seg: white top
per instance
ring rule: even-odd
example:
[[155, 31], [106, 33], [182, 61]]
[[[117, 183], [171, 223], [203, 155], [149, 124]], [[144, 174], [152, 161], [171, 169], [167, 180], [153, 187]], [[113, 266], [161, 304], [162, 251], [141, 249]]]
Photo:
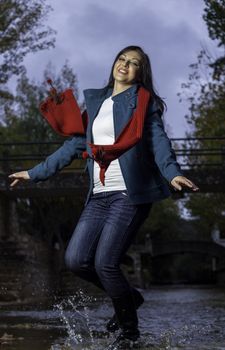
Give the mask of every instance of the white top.
[[[100, 145], [104, 145], [113, 144], [115, 140], [115, 136], [113, 118], [113, 101], [111, 97], [108, 97], [103, 103], [94, 121], [92, 129], [93, 138], [94, 144]], [[105, 186], [103, 186], [99, 178], [100, 170], [98, 163], [94, 161], [94, 172], [93, 176], [94, 184], [93, 193], [105, 192], [106, 191], [125, 190], [126, 187], [121, 170], [118, 159], [112, 161], [109, 166], [105, 173]]]

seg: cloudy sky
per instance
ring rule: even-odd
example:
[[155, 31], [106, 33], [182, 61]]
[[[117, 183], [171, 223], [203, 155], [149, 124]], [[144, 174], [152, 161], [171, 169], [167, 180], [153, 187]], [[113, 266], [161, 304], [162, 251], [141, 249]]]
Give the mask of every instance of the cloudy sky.
[[177, 93], [181, 91], [181, 83], [186, 82], [190, 71], [189, 64], [196, 62], [197, 55], [202, 46], [207, 47], [212, 53], [216, 54], [216, 46], [208, 37], [207, 29], [202, 17], [204, 6], [204, 0], [63, 0], [47, 0], [46, 2], [52, 6], [53, 10], [50, 14], [47, 22], [49, 26], [57, 30], [56, 47], [50, 50], [28, 55], [24, 61], [30, 78], [41, 79], [43, 70], [50, 60], [59, 71], [67, 59], [77, 75], [81, 99], [82, 99], [82, 90], [86, 88], [101, 88], [107, 80], [112, 62], [117, 52], [127, 45], [137, 45], [142, 47], [149, 56], [151, 61], [155, 85], [161, 97], [164, 97], [168, 107], [165, 120], [169, 126], [168, 130], [171, 137], [183, 137], [188, 129], [184, 116], [188, 110], [188, 106], [186, 102], [179, 103]]

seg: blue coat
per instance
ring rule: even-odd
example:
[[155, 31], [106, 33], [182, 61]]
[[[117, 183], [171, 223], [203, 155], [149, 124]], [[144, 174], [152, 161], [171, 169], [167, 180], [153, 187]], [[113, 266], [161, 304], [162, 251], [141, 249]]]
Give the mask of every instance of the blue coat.
[[[156, 102], [152, 101], [149, 106], [149, 110], [145, 121], [144, 130], [142, 138], [136, 145], [119, 157], [119, 162], [124, 179], [130, 199], [134, 204], [138, 204], [158, 201], [171, 195], [168, 184], [175, 176], [183, 175], [177, 162], [175, 154], [170, 142], [165, 132], [161, 117], [161, 113], [157, 107]], [[35, 182], [46, 180], [64, 167], [70, 164], [76, 158], [81, 158], [83, 150], [87, 150], [90, 155], [90, 149], [87, 143], [93, 142], [92, 133], [92, 128], [93, 122], [104, 100], [112, 94], [112, 89], [106, 87], [102, 89], [89, 89], [84, 91], [85, 100], [88, 114], [88, 124], [86, 136], [75, 136], [65, 142], [57, 151], [52, 154], [43, 162], [28, 171], [30, 178]], [[137, 99], [137, 85], [134, 85], [125, 91], [113, 97], [113, 116], [115, 132], [115, 137], [117, 137], [127, 123], [133, 112], [136, 107]], [[90, 185], [86, 203], [87, 204], [93, 189], [93, 159], [87, 159], [87, 163], [90, 179]]]

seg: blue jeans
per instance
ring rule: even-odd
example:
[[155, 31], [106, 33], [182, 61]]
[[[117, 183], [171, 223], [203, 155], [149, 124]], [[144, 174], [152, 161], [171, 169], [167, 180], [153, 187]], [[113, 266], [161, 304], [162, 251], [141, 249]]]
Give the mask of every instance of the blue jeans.
[[151, 203], [135, 205], [131, 202], [126, 191], [112, 191], [94, 194], [83, 211], [68, 246], [65, 256], [66, 266], [77, 275], [82, 278], [93, 283], [97, 286], [105, 290], [109, 297], [118, 297], [131, 292], [131, 288], [120, 268], [120, 264], [123, 257], [133, 240], [139, 228], [147, 217], [151, 207]]

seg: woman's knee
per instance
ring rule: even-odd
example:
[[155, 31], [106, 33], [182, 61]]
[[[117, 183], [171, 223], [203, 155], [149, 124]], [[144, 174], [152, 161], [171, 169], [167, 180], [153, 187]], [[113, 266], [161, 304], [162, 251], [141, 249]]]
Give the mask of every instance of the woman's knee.
[[71, 252], [70, 249], [67, 249], [65, 255], [65, 259], [64, 257], [66, 267], [70, 270], [74, 272], [78, 272], [81, 268], [82, 264], [82, 262], [74, 252]]
[[95, 264], [95, 268], [96, 272], [101, 280], [106, 280], [111, 279], [113, 275], [118, 273], [119, 267], [109, 264], [102, 262], [96, 262]]
[[65, 264], [68, 269], [73, 271], [77, 269], [79, 265], [78, 261], [75, 256], [71, 254], [69, 250], [67, 248], [64, 259], [65, 263]]
[[83, 257], [78, 256], [72, 252], [71, 253], [69, 249], [68, 248], [65, 254], [65, 264], [67, 268], [75, 273], [79, 274], [80, 272], [84, 272], [90, 270], [91, 267], [89, 263], [82, 258]]

